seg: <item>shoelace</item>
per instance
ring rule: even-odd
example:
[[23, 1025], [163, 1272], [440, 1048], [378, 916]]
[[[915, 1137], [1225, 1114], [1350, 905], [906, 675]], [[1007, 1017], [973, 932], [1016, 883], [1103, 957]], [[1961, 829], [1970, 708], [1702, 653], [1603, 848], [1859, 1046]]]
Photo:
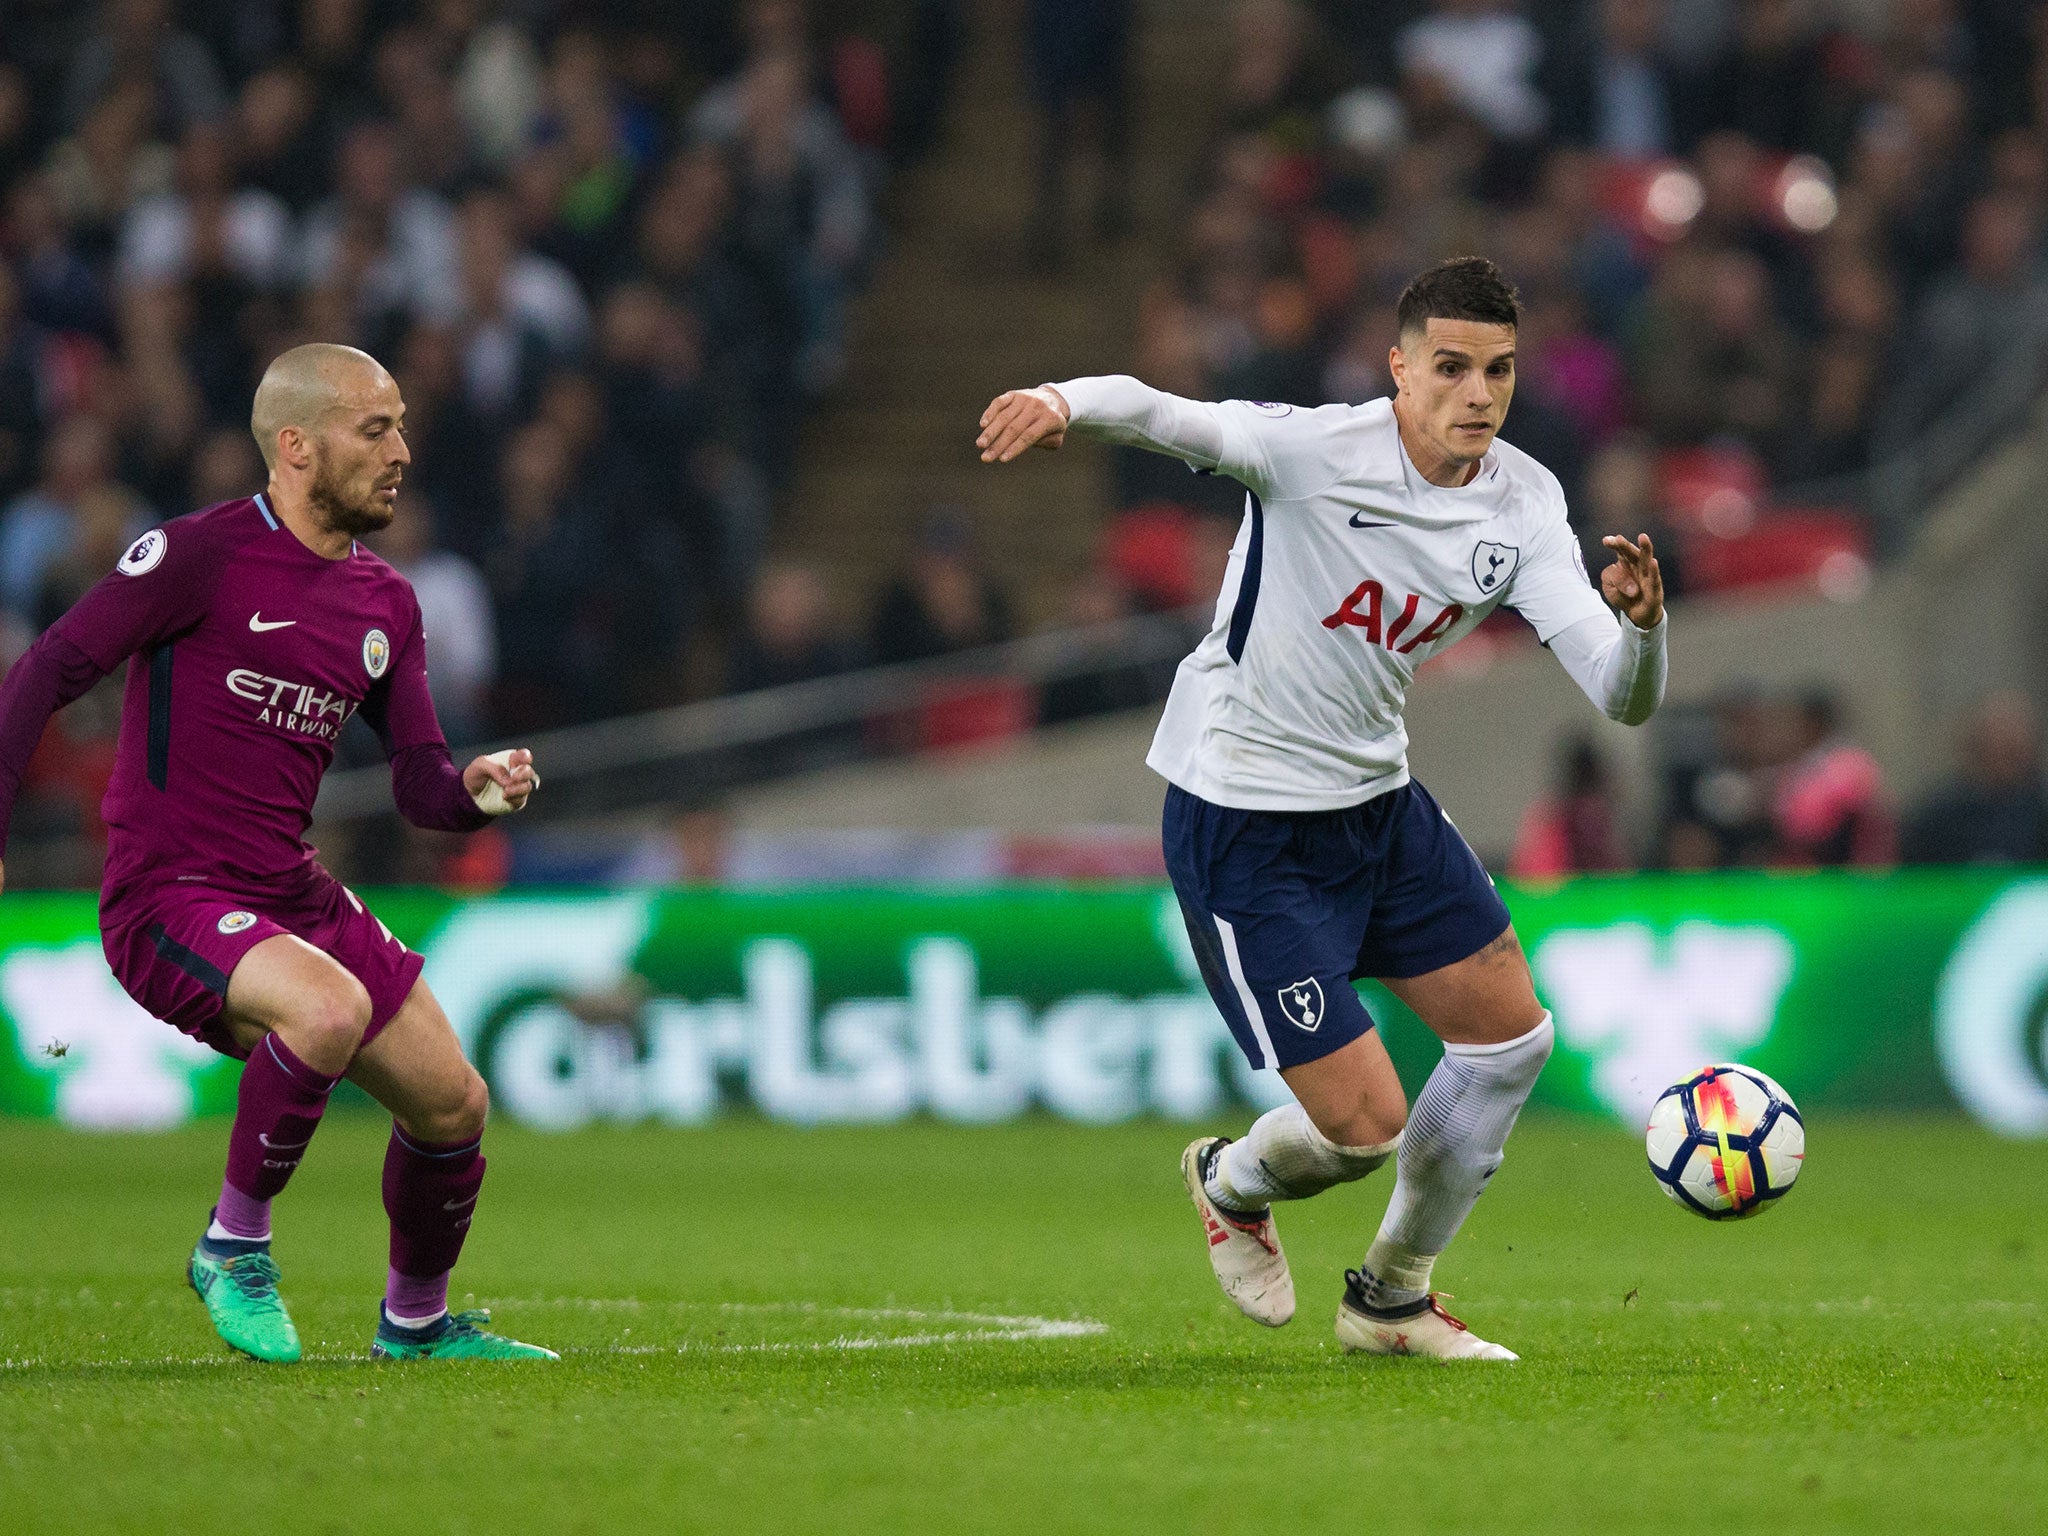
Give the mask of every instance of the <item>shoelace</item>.
[[269, 1254], [256, 1253], [236, 1257], [222, 1262], [222, 1271], [246, 1299], [254, 1301], [275, 1300], [281, 1272]]

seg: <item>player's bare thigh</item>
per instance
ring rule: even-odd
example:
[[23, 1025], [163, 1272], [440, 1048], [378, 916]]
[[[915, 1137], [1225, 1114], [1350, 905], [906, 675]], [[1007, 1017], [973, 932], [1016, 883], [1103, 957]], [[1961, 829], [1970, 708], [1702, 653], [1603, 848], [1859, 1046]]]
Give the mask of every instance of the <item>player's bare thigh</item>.
[[465, 1057], [451, 1023], [424, 981], [416, 981], [398, 1012], [370, 1044], [357, 1055], [345, 1074], [391, 1112], [402, 1128], [417, 1140], [443, 1143], [466, 1142], [481, 1133], [488, 1111], [488, 1092], [483, 1079]]
[[370, 1020], [372, 1005], [367, 991], [353, 974], [320, 950], [293, 935], [279, 933], [255, 945], [233, 966], [220, 1019], [244, 1054], [274, 1031], [296, 1057], [314, 1070], [330, 1075], [342, 1074], [356, 1054]]
[[1545, 1011], [1535, 995], [1528, 963], [1512, 925], [1481, 949], [1464, 959], [1416, 977], [1383, 979], [1383, 984], [1444, 1041], [1451, 1044], [1497, 1044], [1525, 1035], [1542, 1021]]

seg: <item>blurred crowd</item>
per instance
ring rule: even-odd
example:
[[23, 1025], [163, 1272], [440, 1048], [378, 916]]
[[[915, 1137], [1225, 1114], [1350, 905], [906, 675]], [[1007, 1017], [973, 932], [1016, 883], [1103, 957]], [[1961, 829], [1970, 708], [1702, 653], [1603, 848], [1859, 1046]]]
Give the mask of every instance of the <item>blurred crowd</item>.
[[[1847, 596], [1901, 531], [1867, 518], [1861, 472], [1909, 444], [1994, 375], [2025, 397], [2042, 379], [2048, 300], [2040, 237], [2048, 205], [2048, 8], [2027, 0], [1481, 0], [1238, 0], [1222, 90], [1225, 121], [1193, 197], [1177, 261], [1146, 296], [1131, 372], [1182, 394], [1301, 402], [1362, 401], [1388, 392], [1393, 299], [1413, 272], [1449, 253], [1491, 254], [1519, 284], [1525, 305], [1517, 392], [1504, 435], [1559, 472], [1592, 551], [1607, 532], [1656, 533], [1675, 590], [1800, 577]], [[1134, 449], [1120, 456], [1119, 502], [1236, 515], [1228, 487], [1199, 491]]]
[[[383, 552], [414, 581], [432, 634], [432, 690], [455, 744], [971, 649], [1017, 634], [1017, 604], [959, 508], [933, 507], [899, 571], [858, 621], [839, 616], [820, 570], [767, 554], [805, 419], [843, 373], [849, 308], [885, 241], [890, 178], [936, 138], [969, 7], [954, 0], [14, 0], [0, 23], [0, 665], [6, 664], [155, 520], [252, 492], [263, 479], [246, 414], [263, 363], [300, 340], [352, 340], [388, 363], [404, 391], [414, 463]], [[1795, 577], [1848, 596], [1897, 530], [1873, 525], [1857, 491], [1870, 467], [2000, 381], [2030, 392], [2047, 366], [2048, 5], [2009, 0], [1233, 0], [1220, 79], [1196, 83], [1219, 123], [1137, 315], [1133, 373], [1190, 396], [1357, 402], [1385, 392], [1393, 299], [1413, 272], [1446, 253], [1493, 254], [1523, 287], [1520, 384], [1506, 435], [1560, 473], [1591, 553], [1606, 532], [1653, 533], [1673, 593]], [[1576, 747], [1528, 842], [1533, 868], [1864, 862], [1962, 847], [1986, 797], [2027, 798], [1980, 775], [2033, 773], [2031, 722], [1992, 724], [1949, 801], [1901, 816], [1826, 700], [1756, 696], [1674, 725], [1662, 826], [1650, 847], [1626, 846], [1598, 756]], [[1017, 212], [1021, 251], [1043, 273], [1076, 269], [1076, 242], [1129, 236], [1138, 0], [1022, 0], [1006, 9], [1037, 122], [1035, 196]], [[1242, 493], [1134, 449], [1108, 454], [1118, 514], [1066, 607], [1070, 622], [1184, 611], [1217, 591]], [[1165, 673], [1112, 661], [1019, 697], [996, 687], [944, 696], [914, 719], [804, 734], [737, 766], [772, 774], [893, 745], [941, 745], [1157, 699]], [[111, 756], [114, 701], [99, 694], [60, 717], [34, 767], [17, 828], [26, 843], [92, 831]], [[1993, 815], [2000, 857], [2039, 833], [2038, 806]], [[447, 847], [431, 862], [393, 851], [365, 872], [448, 879]]]
[[[152, 522], [260, 489], [264, 474], [247, 426], [252, 385], [271, 356], [303, 340], [351, 341], [385, 361], [402, 385], [414, 462], [384, 552], [414, 580], [433, 638], [433, 692], [453, 741], [573, 722], [770, 678], [782, 665], [775, 619], [807, 601], [787, 576], [756, 579], [802, 420], [843, 369], [847, 304], [876, 256], [887, 177], [931, 142], [958, 27], [952, 0], [698, 0], [673, 7], [524, 0], [15, 0], [0, 23], [0, 666], [9, 662]], [[66, 714], [34, 771], [26, 821], [90, 826], [110, 750], [103, 710]], [[693, 638], [743, 629], [748, 591], [765, 626], [728, 668]]]
[[1633, 838], [1614, 772], [1590, 738], [1575, 735], [1560, 746], [1550, 788], [1525, 813], [1509, 868], [1527, 879], [1645, 867], [1663, 869], [1886, 867], [1901, 863], [1939, 865], [2040, 863], [2048, 860], [2048, 779], [2044, 779], [2040, 723], [2029, 699], [2005, 692], [1980, 699], [1960, 725], [1952, 768], [1919, 798], [1902, 809], [1873, 755], [1860, 744], [1835, 695], [1823, 688], [1784, 693], [1744, 686], [1701, 708], [1677, 708], [1663, 724], [1655, 814], [1648, 838]]

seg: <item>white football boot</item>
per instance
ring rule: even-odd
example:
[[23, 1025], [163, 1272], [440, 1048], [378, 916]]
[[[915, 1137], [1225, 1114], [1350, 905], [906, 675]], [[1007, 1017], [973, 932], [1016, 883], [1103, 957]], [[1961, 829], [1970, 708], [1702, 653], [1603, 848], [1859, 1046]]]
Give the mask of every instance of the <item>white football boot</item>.
[[1269, 1208], [1253, 1217], [1225, 1210], [1210, 1198], [1204, 1186], [1209, 1165], [1230, 1139], [1212, 1136], [1197, 1139], [1184, 1150], [1181, 1163], [1185, 1186], [1202, 1218], [1211, 1266], [1225, 1295], [1250, 1319], [1273, 1328], [1289, 1323], [1295, 1311], [1294, 1287]]
[[1347, 1288], [1336, 1315], [1335, 1332], [1343, 1351], [1393, 1356], [1407, 1356], [1448, 1360], [1515, 1361], [1520, 1357], [1504, 1347], [1479, 1338], [1461, 1321], [1447, 1312], [1434, 1292], [1407, 1306], [1385, 1310], [1368, 1308], [1361, 1299], [1364, 1284], [1358, 1271], [1346, 1271]]

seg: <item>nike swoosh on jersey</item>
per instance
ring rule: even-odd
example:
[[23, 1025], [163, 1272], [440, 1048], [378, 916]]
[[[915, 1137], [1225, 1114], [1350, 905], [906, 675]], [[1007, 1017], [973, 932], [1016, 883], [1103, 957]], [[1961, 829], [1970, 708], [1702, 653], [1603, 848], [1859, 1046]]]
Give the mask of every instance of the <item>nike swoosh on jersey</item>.
[[1349, 520], [1349, 525], [1354, 528], [1365, 528], [1397, 526], [1392, 521], [1361, 521], [1360, 513], [1354, 513]]
[[252, 632], [262, 633], [295, 625], [298, 621], [291, 620], [277, 621], [266, 621], [262, 619], [259, 611], [250, 618], [249, 627]]

